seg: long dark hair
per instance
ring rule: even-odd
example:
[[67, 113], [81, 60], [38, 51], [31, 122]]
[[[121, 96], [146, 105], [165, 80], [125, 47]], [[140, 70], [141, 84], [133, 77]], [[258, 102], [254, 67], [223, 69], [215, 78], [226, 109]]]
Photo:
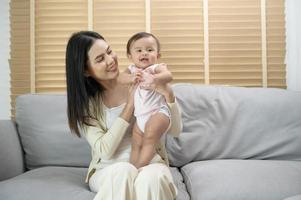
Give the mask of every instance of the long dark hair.
[[[100, 108], [99, 105], [102, 92], [104, 90], [102, 86], [91, 77], [84, 76], [88, 66], [88, 52], [93, 44], [98, 39], [105, 40], [101, 35], [95, 32], [91, 31], [81, 31], [73, 34], [70, 38], [67, 44], [66, 51], [66, 73], [67, 95], [67, 113], [69, 126], [72, 132], [73, 132], [79, 137], [81, 137], [80, 130], [85, 125], [91, 125], [91, 119], [97, 120]], [[93, 106], [90, 106], [91, 102]]]

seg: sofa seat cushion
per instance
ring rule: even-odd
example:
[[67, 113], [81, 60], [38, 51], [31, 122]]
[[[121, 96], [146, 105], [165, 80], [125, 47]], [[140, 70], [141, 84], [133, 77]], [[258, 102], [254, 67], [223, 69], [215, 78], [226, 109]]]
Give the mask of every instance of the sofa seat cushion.
[[87, 172], [87, 168], [59, 167], [42, 167], [27, 172], [23, 174], [5, 181], [0, 182], [0, 199], [11, 200], [65, 200], [69, 199], [76, 200], [93, 200], [95, 193], [90, 192], [88, 186], [84, 182], [85, 177]]
[[284, 199], [299, 194], [301, 190], [301, 161], [295, 161], [251, 160], [212, 160], [210, 161], [201, 161], [190, 163], [181, 168], [181, 169], [187, 188], [192, 200], [211, 200], [215, 199], [232, 200], [271, 200]]
[[[87, 168], [63, 167], [43, 167], [28, 171], [23, 174], [8, 180], [0, 182], [0, 199], [11, 200], [54, 200], [64, 200], [68, 199], [77, 200], [86, 200], [93, 199], [96, 193], [90, 192], [88, 185], [84, 183], [85, 177], [87, 172]], [[178, 189], [178, 195], [176, 200], [189, 200], [190, 198], [187, 191], [184, 183], [183, 178], [178, 168], [171, 168], [171, 172], [175, 183]]]
[[178, 168], [174, 167], [171, 167], [170, 169], [173, 177], [174, 182], [177, 188], [178, 192], [176, 200], [190, 200], [190, 197], [187, 191], [184, 181], [183, 177]]

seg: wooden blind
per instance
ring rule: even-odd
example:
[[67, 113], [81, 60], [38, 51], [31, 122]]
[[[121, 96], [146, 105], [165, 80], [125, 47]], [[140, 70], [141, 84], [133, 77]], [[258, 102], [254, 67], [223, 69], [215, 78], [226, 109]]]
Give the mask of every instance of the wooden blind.
[[203, 12], [202, 1], [198, 0], [188, 0], [184, 1], [180, 0], [152, 0], [151, 5], [151, 32], [155, 34], [160, 40], [162, 47], [162, 52], [161, 50], [162, 57], [160, 61], [166, 63], [173, 74], [175, 83], [180, 82], [204, 83], [204, 66], [203, 61], [204, 57], [203, 18]]
[[15, 100], [17, 96], [21, 94], [30, 93], [30, 84], [31, 86], [30, 77], [30, 24], [30, 7], [29, 0], [25, 0], [21, 1], [17, 0], [10, 0], [10, 16], [11, 36], [10, 57], [11, 85], [11, 109], [12, 117], [14, 117], [15, 111]]
[[[11, 34], [11, 83], [12, 113], [14, 113], [15, 99], [17, 95], [31, 92], [31, 85], [37, 93], [65, 92], [65, 52], [67, 40], [73, 32], [90, 29], [101, 33], [107, 40], [119, 57], [119, 64], [122, 71], [129, 63], [126, 54], [126, 43], [130, 36], [137, 32], [149, 30], [158, 37], [162, 45], [162, 57], [160, 61], [167, 63], [174, 76], [174, 83], [181, 82], [234, 85], [240, 86], [277, 87], [285, 88], [285, 33], [284, 0], [164, 0], [38, 0], [34, 1], [26, 0], [21, 1], [11, 0], [10, 6]], [[32, 22], [34, 26], [30, 26], [30, 2], [34, 2], [32, 12]], [[30, 52], [34, 52], [32, 61], [30, 57]]]
[[273, 87], [286, 88], [286, 67], [284, 63], [285, 61], [285, 15], [284, 10], [285, 10], [284, 6], [285, 4], [284, 0], [267, 0], [267, 47], [268, 81], [268, 87]]
[[134, 34], [138, 32], [145, 31], [146, 27], [145, 14], [145, 0], [117, 0], [113, 1], [109, 0], [94, 0], [94, 6], [93, 29], [98, 32], [105, 37], [107, 41], [111, 46], [113, 50], [117, 53], [119, 65], [121, 70], [123, 70], [129, 65], [129, 61], [126, 55], [126, 44], [129, 38]]
[[65, 92], [66, 85], [65, 80], [65, 52], [67, 41], [73, 32], [76, 32], [82, 30], [86, 30], [88, 26], [88, 5], [86, 0], [40, 0], [35, 2], [35, 74], [36, 72], [35, 80], [36, 92], [39, 93]]
[[209, 28], [209, 55], [210, 77], [210, 84], [221, 84], [245, 86], [262, 86], [261, 39], [261, 17], [260, 0], [239, 0], [209, 0], [208, 6]]

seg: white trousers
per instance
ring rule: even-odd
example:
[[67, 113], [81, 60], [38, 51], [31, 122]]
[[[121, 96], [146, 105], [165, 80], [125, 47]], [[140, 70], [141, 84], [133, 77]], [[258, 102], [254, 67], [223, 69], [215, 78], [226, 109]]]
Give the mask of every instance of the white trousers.
[[89, 186], [92, 191], [97, 193], [94, 200], [174, 200], [177, 194], [177, 190], [175, 185], [174, 185], [172, 176], [169, 169], [165, 164], [157, 163], [148, 165], [142, 168], [138, 171], [133, 165], [127, 162], [119, 162], [100, 170], [97, 170], [92, 176], [89, 181]]

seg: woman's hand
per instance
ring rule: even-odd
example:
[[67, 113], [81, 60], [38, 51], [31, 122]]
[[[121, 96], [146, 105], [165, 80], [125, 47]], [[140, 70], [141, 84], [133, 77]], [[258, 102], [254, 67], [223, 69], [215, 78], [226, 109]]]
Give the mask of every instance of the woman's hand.
[[137, 70], [133, 75], [132, 73], [133, 78], [132, 79], [132, 83], [135, 83], [133, 84], [138, 83], [145, 81], [143, 79], [143, 74], [142, 70], [137, 69]]
[[138, 85], [138, 83], [134, 83], [129, 85], [128, 90], [127, 101], [122, 113], [121, 114], [120, 116], [127, 121], [130, 122], [131, 119], [133, 114], [134, 108], [134, 95]]
[[139, 84], [139, 82], [135, 82], [133, 83], [128, 86], [128, 90], [127, 103], [128, 106], [134, 107], [134, 95], [137, 88]]

